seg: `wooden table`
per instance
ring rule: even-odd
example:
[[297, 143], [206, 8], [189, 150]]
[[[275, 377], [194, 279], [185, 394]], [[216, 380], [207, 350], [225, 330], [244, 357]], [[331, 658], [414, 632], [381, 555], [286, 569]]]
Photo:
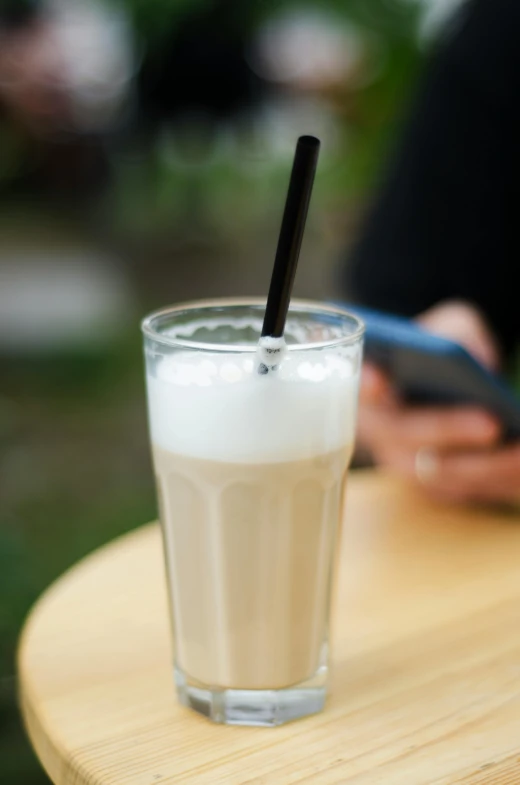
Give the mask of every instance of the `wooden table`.
[[520, 516], [434, 505], [416, 491], [388, 477], [369, 472], [352, 476], [348, 497], [339, 596], [335, 612], [335, 669], [332, 694], [324, 713], [273, 730], [218, 726], [178, 705], [174, 695], [170, 659], [170, 646], [159, 531], [155, 525], [145, 527], [94, 553], [60, 579], [35, 606], [23, 633], [19, 657], [22, 707], [28, 731], [41, 761], [56, 785], [158, 785], [176, 783], [203, 785], [352, 784], [417, 785], [520, 784]]

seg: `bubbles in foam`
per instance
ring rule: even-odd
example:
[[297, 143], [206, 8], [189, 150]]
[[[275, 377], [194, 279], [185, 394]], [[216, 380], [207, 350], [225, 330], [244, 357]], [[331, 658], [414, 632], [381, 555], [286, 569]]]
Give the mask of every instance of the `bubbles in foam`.
[[[160, 359], [156, 369], [156, 377], [162, 381], [181, 386], [197, 385], [208, 386], [220, 384], [234, 384], [240, 381], [252, 380], [256, 362], [246, 355], [215, 354], [214, 360], [200, 360], [198, 354], [185, 352]], [[310, 361], [306, 352], [292, 351], [285, 355], [284, 361], [277, 368], [276, 379], [288, 382], [303, 380], [311, 382], [321, 382], [328, 379], [345, 379], [354, 376], [356, 364], [353, 359], [346, 356], [336, 356], [325, 352], [319, 353]]]
[[330, 374], [330, 369], [327, 369], [323, 364], [319, 363], [311, 364], [313, 363], [305, 362], [298, 365], [298, 373], [302, 378], [312, 382], [320, 382], [326, 379]]
[[353, 442], [358, 380], [357, 365], [359, 358], [325, 351], [309, 353], [293, 350], [287, 352], [277, 370], [265, 376], [258, 376], [256, 355], [216, 353], [209, 358], [194, 352], [180, 352], [159, 360], [154, 370], [148, 374], [149, 409], [152, 440], [160, 446], [173, 452], [207, 459], [234, 462], [265, 462], [290, 460], [322, 454]]
[[224, 382], [233, 383], [239, 382], [243, 377], [244, 373], [242, 368], [237, 363], [231, 362], [225, 362], [220, 369], [219, 375]]
[[200, 364], [200, 368], [201, 372], [205, 374], [209, 378], [210, 378], [216, 375], [218, 371], [217, 365], [215, 363], [208, 360], [203, 360]]

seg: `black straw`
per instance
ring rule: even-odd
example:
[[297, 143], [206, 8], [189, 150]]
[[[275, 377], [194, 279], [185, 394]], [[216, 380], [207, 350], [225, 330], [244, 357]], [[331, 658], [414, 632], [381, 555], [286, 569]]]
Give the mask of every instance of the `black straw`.
[[306, 222], [320, 147], [320, 141], [312, 136], [302, 136], [298, 139], [282, 222], [271, 280], [262, 330], [262, 336], [281, 337], [283, 334]]

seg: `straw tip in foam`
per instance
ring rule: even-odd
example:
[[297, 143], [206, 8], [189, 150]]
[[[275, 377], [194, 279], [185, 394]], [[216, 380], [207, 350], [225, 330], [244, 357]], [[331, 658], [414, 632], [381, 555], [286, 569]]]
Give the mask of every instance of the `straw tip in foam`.
[[272, 370], [276, 370], [279, 364], [282, 359], [286, 349], [286, 344], [283, 336], [278, 337], [270, 336], [261, 336], [259, 343], [258, 352], [259, 358], [258, 373], [261, 375], [266, 375]]

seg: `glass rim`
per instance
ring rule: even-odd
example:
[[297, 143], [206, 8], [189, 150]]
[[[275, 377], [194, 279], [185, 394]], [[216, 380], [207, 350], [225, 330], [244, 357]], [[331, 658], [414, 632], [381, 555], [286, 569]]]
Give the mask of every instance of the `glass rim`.
[[[141, 322], [141, 330], [146, 338], [170, 347], [210, 352], [243, 353], [254, 353], [257, 349], [257, 344], [209, 343], [186, 338], [172, 337], [158, 331], [154, 325], [159, 320], [188, 311], [222, 308], [245, 307], [265, 307], [266, 298], [250, 297], [234, 298], [230, 297], [187, 301], [156, 310], [147, 315]], [[301, 314], [323, 314], [351, 320], [355, 325], [351, 334], [323, 341], [288, 345], [288, 351], [305, 351], [357, 344], [365, 333], [365, 326], [362, 320], [346, 308], [336, 305], [330, 305], [311, 300], [295, 298], [290, 301], [289, 316], [293, 308]]]

